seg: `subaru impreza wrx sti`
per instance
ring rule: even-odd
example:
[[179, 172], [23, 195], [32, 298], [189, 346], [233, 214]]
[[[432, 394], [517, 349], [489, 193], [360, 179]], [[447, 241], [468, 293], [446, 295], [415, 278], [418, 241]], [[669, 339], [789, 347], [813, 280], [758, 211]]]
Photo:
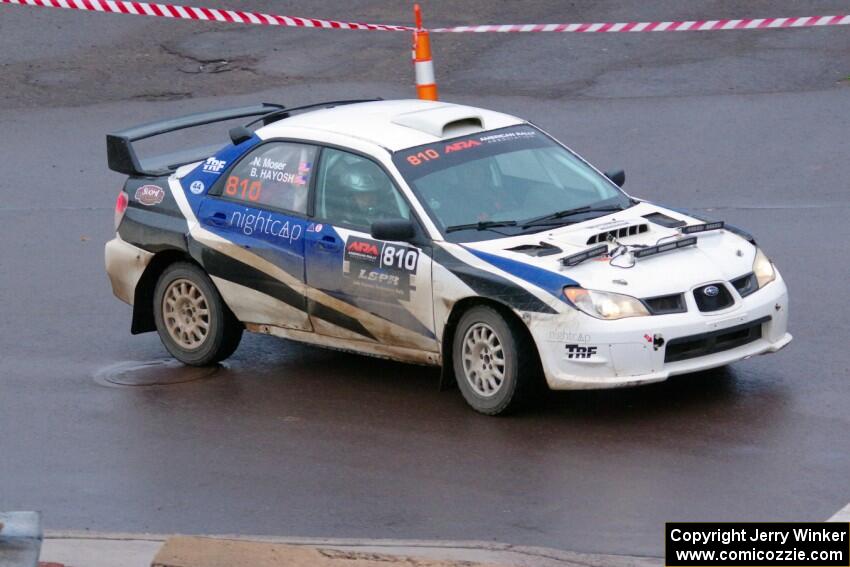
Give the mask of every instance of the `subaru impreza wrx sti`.
[[[115, 295], [133, 306], [131, 333], [157, 330], [167, 351], [187, 365], [207, 365], [232, 355], [245, 330], [353, 352], [442, 367], [443, 383], [455, 381], [468, 403], [481, 413], [496, 414], [511, 410], [526, 399], [540, 376], [551, 389], [593, 389], [645, 384], [779, 350], [789, 343], [787, 289], [777, 269], [748, 234], [732, 226], [633, 198], [622, 190], [623, 172], [603, 174], [545, 132], [520, 118], [473, 107], [421, 100], [333, 102], [294, 108], [266, 104], [193, 115], [137, 127], [106, 136], [110, 168], [129, 176], [115, 204], [116, 237], [106, 244], [106, 267]], [[136, 141], [181, 129], [246, 117], [255, 121], [232, 129], [227, 146], [143, 159], [137, 154]]]

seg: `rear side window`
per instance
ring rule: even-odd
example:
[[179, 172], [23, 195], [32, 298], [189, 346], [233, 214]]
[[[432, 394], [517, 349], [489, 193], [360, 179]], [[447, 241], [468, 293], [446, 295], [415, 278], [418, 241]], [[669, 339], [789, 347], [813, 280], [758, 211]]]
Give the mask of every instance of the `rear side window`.
[[263, 206], [306, 214], [310, 181], [318, 148], [314, 146], [285, 142], [274, 142], [262, 145], [250, 152], [230, 171], [220, 191], [221, 196], [253, 206]]

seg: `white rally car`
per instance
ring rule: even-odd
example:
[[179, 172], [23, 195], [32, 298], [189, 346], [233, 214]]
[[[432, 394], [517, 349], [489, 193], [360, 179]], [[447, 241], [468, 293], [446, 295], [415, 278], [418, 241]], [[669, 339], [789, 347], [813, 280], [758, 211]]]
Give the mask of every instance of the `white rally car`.
[[[244, 329], [314, 344], [443, 368], [443, 380], [455, 380], [468, 403], [481, 413], [498, 414], [518, 407], [541, 375], [552, 390], [606, 388], [650, 383], [781, 349], [789, 343], [787, 289], [778, 271], [749, 235], [733, 227], [635, 199], [622, 191], [623, 173], [603, 174], [536, 126], [512, 116], [473, 107], [419, 100], [343, 101], [291, 108], [268, 104], [199, 114], [132, 128], [107, 137], [110, 168], [129, 176], [116, 204], [116, 237], [106, 245], [106, 266], [116, 296], [133, 305], [132, 333], [157, 330], [168, 352], [186, 364], [201, 365], [223, 360], [235, 350]], [[220, 149], [201, 149], [145, 160], [137, 155], [133, 142], [176, 130], [242, 117], [255, 117], [254, 122], [230, 130], [231, 143]]]

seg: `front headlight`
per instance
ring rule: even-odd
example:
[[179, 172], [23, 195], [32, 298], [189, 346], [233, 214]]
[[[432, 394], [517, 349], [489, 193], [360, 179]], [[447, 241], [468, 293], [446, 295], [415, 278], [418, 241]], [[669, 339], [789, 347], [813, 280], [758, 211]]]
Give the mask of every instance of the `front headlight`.
[[757, 247], [752, 269], [758, 283], [758, 288], [760, 289], [776, 279], [776, 273], [772, 263], [762, 251]]
[[591, 290], [578, 287], [565, 287], [563, 292], [566, 298], [581, 311], [595, 318], [611, 320], [640, 316], [648, 316], [649, 313], [644, 305], [638, 300], [629, 296], [615, 293]]

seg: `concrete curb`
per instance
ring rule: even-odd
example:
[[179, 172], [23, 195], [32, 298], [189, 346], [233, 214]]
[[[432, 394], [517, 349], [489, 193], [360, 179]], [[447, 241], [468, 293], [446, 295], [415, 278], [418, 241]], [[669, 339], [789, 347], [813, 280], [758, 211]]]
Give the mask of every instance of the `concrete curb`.
[[[579, 553], [532, 546], [518, 546], [494, 542], [327, 538], [308, 538], [230, 535], [200, 535], [199, 538], [206, 539], [313, 547], [321, 549], [362, 554], [377, 554], [401, 557], [414, 557], [435, 561], [455, 561], [510, 565], [519, 567], [659, 567], [663, 562], [660, 558], [650, 557]], [[148, 567], [157, 553], [171, 536], [159, 534], [102, 533], [79, 531], [46, 531], [42, 550], [42, 560], [59, 562], [76, 567]]]
[[[184, 536], [176, 536], [169, 539], [156, 555], [151, 567], [429, 567], [457, 567], [461, 564], [453, 560], [435, 559], [368, 552], [361, 549], [353, 551], [290, 544]], [[462, 561], [463, 565], [471, 567], [485, 567], [485, 563]], [[497, 567], [488, 563], [489, 567]]]

